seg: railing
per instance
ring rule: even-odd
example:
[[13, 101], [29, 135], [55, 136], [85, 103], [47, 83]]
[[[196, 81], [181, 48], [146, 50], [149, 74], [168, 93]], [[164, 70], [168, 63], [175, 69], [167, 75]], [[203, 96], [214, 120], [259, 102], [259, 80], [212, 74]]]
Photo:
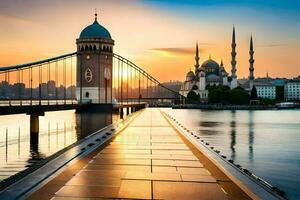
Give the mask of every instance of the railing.
[[[4, 67], [0, 67], [0, 106], [44, 105], [67, 104], [76, 104], [76, 65], [77, 61], [76, 59], [77, 53], [75, 52], [56, 57], [26, 64]], [[175, 91], [162, 84], [156, 79], [141, 68], [129, 60], [117, 54], [113, 54], [112, 83], [112, 91], [113, 103], [146, 102], [151, 104], [155, 104], [163, 102], [175, 103], [184, 98], [178, 92], [179, 88]]]
[[184, 97], [180, 95], [178, 91], [173, 90], [162, 84], [156, 79], [140, 67], [135, 64], [129, 60], [117, 54], [113, 54], [113, 78], [114, 76], [113, 85], [113, 90], [114, 96], [117, 100], [121, 102], [142, 101], [150, 103], [161, 102], [165, 100], [169, 100], [173, 103], [177, 102], [184, 98]]
[[71, 99], [73, 104], [76, 99], [75, 88], [76, 90], [76, 73], [74, 72], [76, 68], [76, 53], [71, 53], [48, 59], [30, 63], [19, 65], [4, 67], [0, 67], [0, 104], [2, 105], [35, 105], [54, 104], [60, 104], [62, 100], [67, 105]]

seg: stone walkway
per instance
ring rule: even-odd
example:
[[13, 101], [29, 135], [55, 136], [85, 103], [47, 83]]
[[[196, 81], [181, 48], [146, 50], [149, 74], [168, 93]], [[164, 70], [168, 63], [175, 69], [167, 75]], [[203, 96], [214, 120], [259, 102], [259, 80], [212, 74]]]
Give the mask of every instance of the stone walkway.
[[144, 109], [133, 121], [128, 127], [119, 134], [101, 151], [93, 156], [85, 166], [76, 172], [54, 195], [53, 200], [94, 199], [113, 199], [117, 198], [126, 199], [157, 199], [216, 200], [228, 199], [230, 197], [207, 169], [199, 160], [199, 159], [163, 116], [158, 109]]

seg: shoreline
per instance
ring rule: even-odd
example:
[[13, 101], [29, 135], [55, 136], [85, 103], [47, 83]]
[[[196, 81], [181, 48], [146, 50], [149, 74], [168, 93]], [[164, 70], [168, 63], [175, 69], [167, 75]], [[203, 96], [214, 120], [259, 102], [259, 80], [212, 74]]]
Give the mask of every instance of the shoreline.
[[186, 104], [182, 104], [180, 105], [174, 105], [173, 104], [172, 109], [195, 109], [214, 110], [273, 110], [292, 109], [296, 109], [300, 107], [292, 108], [279, 108], [274, 105], [275, 106], [257, 106], [239, 105], [202, 105]]

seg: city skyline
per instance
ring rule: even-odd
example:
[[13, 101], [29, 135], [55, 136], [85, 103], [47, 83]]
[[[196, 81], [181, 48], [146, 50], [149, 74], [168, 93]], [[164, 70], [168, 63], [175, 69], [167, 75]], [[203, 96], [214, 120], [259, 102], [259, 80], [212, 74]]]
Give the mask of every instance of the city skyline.
[[[0, 40], [4, 48], [0, 50], [0, 66], [19, 64], [55, 56], [64, 53], [75, 51], [76, 47], [75, 40], [79, 35], [81, 28], [93, 22], [94, 7], [98, 9], [100, 23], [104, 25], [111, 33], [113, 38], [116, 42], [115, 51], [125, 56], [144, 68], [155, 77], [162, 81], [177, 80], [184, 80], [186, 71], [194, 66], [194, 47], [198, 40], [201, 62], [208, 59], [210, 54], [218, 63], [223, 58], [225, 70], [230, 71], [230, 45], [232, 25], [235, 24], [237, 43], [237, 78], [248, 77], [249, 43], [250, 35], [253, 35], [255, 50], [255, 77], [264, 77], [268, 71], [270, 76], [292, 78], [298, 76], [300, 72], [298, 65], [299, 61], [296, 54], [299, 50], [299, 30], [296, 19], [300, 14], [296, 11], [300, 4], [293, 1], [275, 1], [272, 6], [267, 2], [263, 3], [246, 1], [239, 3], [235, 1], [216, 1], [212, 3], [205, 1], [176, 1], [172, 4], [168, 1], [116, 1], [112, 2], [92, 1], [89, 6], [81, 7], [81, 1], [64, 2], [54, 1], [50, 3], [46, 2], [29, 1], [25, 4], [21, 1], [1, 2], [0, 16], [1, 20], [1, 26], [5, 27]], [[181, 9], [180, 14], [177, 9]], [[163, 75], [168, 73], [168, 77]]]

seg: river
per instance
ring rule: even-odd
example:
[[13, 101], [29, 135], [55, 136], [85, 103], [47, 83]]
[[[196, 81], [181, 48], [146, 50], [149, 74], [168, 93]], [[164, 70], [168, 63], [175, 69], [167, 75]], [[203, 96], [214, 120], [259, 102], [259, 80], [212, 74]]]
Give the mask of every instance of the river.
[[30, 137], [30, 128], [29, 126], [30, 118], [27, 114], [5, 115], [0, 116], [0, 181], [5, 179], [31, 166], [37, 162], [59, 151], [98, 130], [118, 120], [118, 116], [111, 113], [76, 113], [75, 110], [47, 112], [46, 111], [45, 116], [39, 116], [40, 129], [39, 134], [35, 134], [39, 137]]
[[275, 186], [286, 192], [289, 199], [300, 199], [300, 110], [275, 110], [253, 111], [216, 111], [204, 110], [182, 109], [163, 109], [174, 117], [187, 128], [196, 133], [205, 141], [209, 143], [229, 158], [235, 162], [246, 168]]

